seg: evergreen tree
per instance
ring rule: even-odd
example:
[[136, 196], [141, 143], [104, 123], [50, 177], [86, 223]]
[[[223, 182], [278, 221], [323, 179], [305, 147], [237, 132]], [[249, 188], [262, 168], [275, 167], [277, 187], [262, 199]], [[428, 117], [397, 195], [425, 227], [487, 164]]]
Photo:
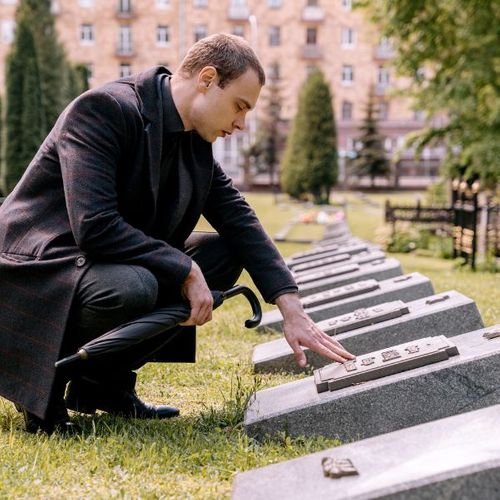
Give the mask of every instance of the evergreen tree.
[[310, 75], [300, 91], [297, 115], [294, 120], [291, 133], [288, 138], [287, 144], [281, 167], [282, 173], [282, 185], [285, 191], [293, 197], [301, 197], [307, 193], [312, 194], [314, 202], [318, 204], [329, 202], [329, 193], [332, 186], [336, 183], [338, 171], [336, 141], [336, 133], [332, 103], [332, 97], [329, 86], [320, 70], [315, 70]]
[[355, 139], [360, 145], [357, 149], [357, 156], [351, 163], [353, 173], [360, 177], [363, 176], [370, 176], [372, 188], [376, 177], [386, 177], [391, 173], [390, 163], [386, 156], [384, 145], [384, 136], [379, 134], [378, 128], [377, 111], [372, 89], [370, 91], [366, 108], [366, 114], [362, 125], [359, 130], [363, 133]]
[[66, 104], [84, 89], [84, 81], [67, 62], [62, 46], [58, 43], [53, 19], [50, 9], [50, 0], [21, 0], [16, 13], [16, 35], [6, 63], [6, 114], [5, 127], [6, 131], [5, 158], [1, 176], [5, 192], [12, 190], [33, 157], [44, 138], [52, 127]]

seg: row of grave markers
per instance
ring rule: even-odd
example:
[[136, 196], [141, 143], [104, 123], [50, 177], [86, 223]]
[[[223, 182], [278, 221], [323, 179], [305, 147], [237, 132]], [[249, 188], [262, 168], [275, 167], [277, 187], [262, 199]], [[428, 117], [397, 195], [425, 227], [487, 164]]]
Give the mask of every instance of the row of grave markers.
[[[233, 489], [233, 500], [326, 498], [333, 499], [398, 498], [402, 499], [453, 498], [500, 498], [500, 324], [486, 329], [474, 300], [454, 290], [436, 294], [430, 280], [419, 273], [404, 274], [398, 261], [385, 256], [380, 248], [352, 236], [346, 223], [341, 219], [327, 227], [324, 239], [312, 249], [293, 256], [287, 262], [298, 283], [302, 304], [309, 315], [328, 334], [339, 340], [357, 359], [343, 363], [331, 363], [325, 358], [306, 350], [309, 367], [314, 369], [313, 375], [255, 393], [246, 410], [244, 424], [247, 433], [258, 440], [284, 432], [292, 436], [322, 436], [341, 439], [344, 445], [304, 457], [238, 474]], [[296, 365], [292, 351], [283, 338], [257, 345], [252, 353], [255, 372], [279, 372], [305, 373]], [[282, 317], [277, 309], [264, 314], [260, 331], [282, 330]]]

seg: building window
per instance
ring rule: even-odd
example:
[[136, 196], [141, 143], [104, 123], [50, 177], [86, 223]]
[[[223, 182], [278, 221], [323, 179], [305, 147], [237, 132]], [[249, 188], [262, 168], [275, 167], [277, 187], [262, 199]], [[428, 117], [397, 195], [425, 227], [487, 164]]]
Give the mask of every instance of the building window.
[[275, 81], [280, 79], [281, 77], [281, 72], [279, 63], [272, 63], [268, 68], [268, 76], [271, 81]]
[[132, 73], [131, 65], [128, 63], [121, 63], [119, 66], [119, 76], [120, 78], [124, 78], [129, 77]]
[[388, 120], [389, 116], [389, 103], [386, 101], [380, 101], [378, 105], [378, 116], [379, 120], [384, 121]]
[[354, 70], [352, 65], [343, 65], [342, 67], [341, 80], [343, 84], [351, 84], [354, 80]]
[[1, 23], [1, 39], [2, 43], [7, 44], [13, 43], [12, 42], [14, 38], [15, 28], [15, 21], [13, 20], [2, 20]]
[[118, 0], [118, 11], [119, 13], [128, 14], [132, 12], [132, 4], [131, 0]]
[[280, 8], [282, 5], [282, 0], [268, 0], [268, 7], [273, 9]]
[[317, 29], [315, 28], [307, 28], [306, 33], [306, 44], [309, 45], [316, 45], [317, 43]]
[[194, 41], [195, 43], [200, 40], [204, 38], [208, 35], [208, 29], [206, 25], [196, 25], [194, 29]]
[[170, 38], [170, 31], [169, 26], [165, 25], [158, 25], [156, 31], [156, 41], [157, 45], [161, 46], [165, 46], [169, 44]]
[[119, 30], [118, 49], [119, 53], [123, 55], [127, 55], [131, 54], [133, 49], [132, 44], [132, 31], [131, 26], [126, 25], [120, 26]]
[[355, 45], [355, 31], [351, 28], [347, 27], [343, 27], [341, 33], [341, 46], [344, 48], [353, 48]]
[[94, 0], [79, 0], [78, 2], [80, 6], [85, 7], [92, 7], [94, 4]]
[[279, 46], [281, 42], [280, 37], [280, 27], [278, 26], [271, 26], [269, 29], [269, 45], [272, 46]]
[[165, 9], [170, 7], [170, 0], [156, 0], [155, 4], [157, 9]]
[[94, 34], [94, 26], [91, 24], [81, 24], [80, 27], [80, 40], [81, 44], [85, 45], [93, 43], [95, 39]]
[[352, 120], [353, 103], [349, 101], [343, 101], [342, 104], [341, 116], [343, 121], [348, 121]]
[[242, 25], [235, 25], [233, 28], [233, 34], [244, 38], [245, 36], [245, 27]]
[[390, 81], [390, 72], [389, 68], [383, 66], [379, 66], [378, 68], [377, 75], [377, 82], [380, 86], [385, 87], [389, 85]]
[[341, 0], [342, 2], [342, 8], [345, 10], [352, 10], [352, 0]]

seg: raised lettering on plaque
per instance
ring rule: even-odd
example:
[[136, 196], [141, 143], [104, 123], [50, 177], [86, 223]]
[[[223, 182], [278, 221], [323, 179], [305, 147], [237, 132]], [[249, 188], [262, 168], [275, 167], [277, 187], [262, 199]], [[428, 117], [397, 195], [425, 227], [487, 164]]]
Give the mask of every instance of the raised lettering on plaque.
[[350, 459], [338, 459], [331, 457], [323, 457], [321, 462], [324, 476], [330, 478], [335, 479], [340, 478], [346, 476], [359, 475], [359, 473], [355, 467]]
[[326, 303], [338, 301], [348, 298], [364, 294], [376, 290], [380, 289], [380, 285], [375, 279], [370, 279], [332, 289], [328, 291], [311, 295], [302, 299], [302, 303], [305, 308], [309, 308], [321, 305]]
[[318, 393], [340, 389], [359, 383], [377, 379], [382, 377], [409, 370], [447, 359], [459, 353], [457, 348], [451, 340], [442, 335], [433, 337], [428, 337], [389, 348], [373, 352], [359, 357], [355, 360], [351, 360], [345, 363], [333, 363], [314, 371], [314, 380]]
[[357, 271], [360, 269], [359, 265], [354, 264], [352, 265], [337, 267], [324, 271], [312, 273], [308, 273], [300, 276], [296, 278], [296, 283], [300, 285], [301, 284], [307, 283], [318, 280], [323, 279], [339, 276]]
[[319, 327], [328, 334], [333, 335], [361, 328], [373, 324], [378, 323], [402, 316], [409, 313], [409, 309], [405, 303], [398, 300], [381, 304], [368, 308], [362, 308], [350, 313], [317, 323]]
[[500, 329], [499, 327], [495, 327], [494, 329], [487, 331], [483, 333], [483, 337], [489, 340], [500, 337]]

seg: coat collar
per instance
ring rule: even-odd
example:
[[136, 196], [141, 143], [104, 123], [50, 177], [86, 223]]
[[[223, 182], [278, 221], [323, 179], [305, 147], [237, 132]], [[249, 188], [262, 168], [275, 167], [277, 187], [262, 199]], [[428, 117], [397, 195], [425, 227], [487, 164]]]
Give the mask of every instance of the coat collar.
[[155, 66], [137, 75], [134, 82], [139, 101], [141, 114], [150, 122], [155, 122], [161, 119], [159, 112], [161, 109], [160, 97], [157, 91], [157, 76], [161, 74], [172, 75], [172, 74], [165, 66]]

